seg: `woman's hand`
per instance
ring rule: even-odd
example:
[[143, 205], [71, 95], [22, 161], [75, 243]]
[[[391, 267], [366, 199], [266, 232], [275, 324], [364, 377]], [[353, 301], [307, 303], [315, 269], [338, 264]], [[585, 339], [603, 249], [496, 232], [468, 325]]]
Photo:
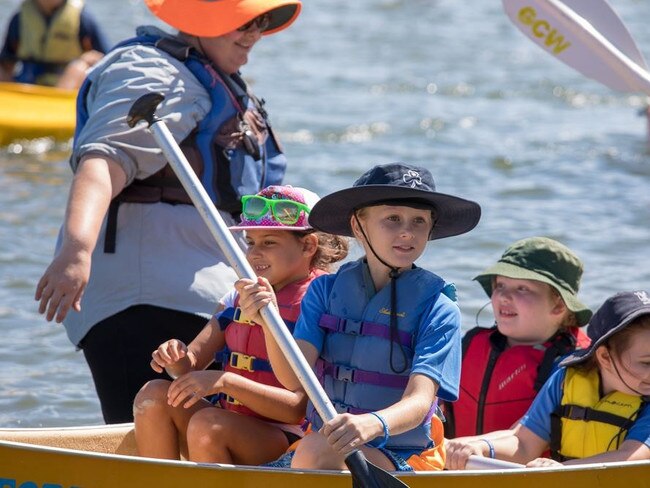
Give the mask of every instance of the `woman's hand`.
[[57, 323], [64, 320], [71, 307], [77, 311], [81, 311], [81, 300], [90, 275], [92, 253], [95, 248], [102, 223], [108, 209], [111, 199], [121, 192], [125, 185], [126, 175], [121, 166], [110, 158], [91, 156], [84, 156], [79, 164], [71, 185], [62, 232], [62, 244], [61, 248], [39, 281], [34, 297], [39, 303], [39, 313], [45, 313], [48, 321], [56, 318]]
[[223, 376], [230, 373], [221, 371], [207, 370], [195, 371], [184, 374], [172, 382], [168, 390], [168, 404], [174, 407], [176, 407], [182, 404], [184, 408], [189, 408], [204, 397], [210, 395], [220, 393], [223, 388]]
[[91, 253], [77, 249], [70, 245], [62, 248], [48, 267], [38, 283], [35, 294], [35, 300], [40, 301], [38, 310], [40, 314], [46, 313], [46, 320], [50, 321], [55, 318], [57, 323], [62, 323], [71, 307], [78, 313], [81, 309], [81, 300], [85, 288], [89, 280], [91, 264]]
[[485, 456], [483, 448], [488, 446], [484, 441], [472, 441], [453, 439], [445, 439], [446, 459], [445, 468], [449, 470], [461, 470], [465, 469], [467, 461], [471, 455]]
[[370, 414], [355, 415], [347, 413], [338, 415], [328, 422], [324, 424], [320, 431], [327, 439], [333, 450], [344, 457], [356, 449], [358, 449], [368, 442], [383, 434], [384, 432], [382, 423], [378, 418]]
[[265, 325], [263, 320], [259, 312], [261, 308], [271, 303], [277, 304], [275, 294], [271, 285], [266, 278], [258, 277], [256, 282], [246, 279], [240, 279], [235, 283], [235, 287], [239, 295], [239, 305], [243, 318], [261, 325]]
[[187, 357], [188, 349], [186, 345], [181, 341], [174, 338], [163, 343], [152, 353], [151, 368], [158, 373], [162, 373], [165, 368], [175, 365], [180, 360]]

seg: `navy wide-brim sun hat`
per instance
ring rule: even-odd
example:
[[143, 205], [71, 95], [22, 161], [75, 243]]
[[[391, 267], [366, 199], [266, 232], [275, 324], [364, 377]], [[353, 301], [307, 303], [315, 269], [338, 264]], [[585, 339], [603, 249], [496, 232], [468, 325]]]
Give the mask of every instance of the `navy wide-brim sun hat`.
[[451, 195], [437, 192], [432, 175], [427, 169], [402, 163], [393, 163], [376, 166], [365, 173], [349, 188], [338, 191], [324, 197], [315, 205], [310, 214], [309, 219], [312, 226], [320, 231], [343, 236], [353, 236], [350, 219], [354, 211], [366, 207], [384, 204], [411, 206], [419, 208], [431, 208], [434, 212], [434, 226], [429, 241], [462, 234], [471, 230], [478, 224], [481, 214], [481, 207], [475, 202]]

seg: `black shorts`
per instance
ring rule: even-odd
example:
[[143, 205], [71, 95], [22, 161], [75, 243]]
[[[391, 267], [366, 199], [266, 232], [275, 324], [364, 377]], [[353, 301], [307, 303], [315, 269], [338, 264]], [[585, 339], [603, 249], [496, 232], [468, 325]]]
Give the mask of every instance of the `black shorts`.
[[166, 373], [156, 373], [150, 366], [152, 352], [164, 341], [175, 338], [189, 344], [208, 322], [205, 318], [193, 314], [147, 305], [138, 305], [129, 308], [98, 323], [89, 331], [80, 343], [89, 366], [100, 402], [103, 416], [106, 423], [133, 422], [133, 401], [137, 393], [146, 382], [158, 378], [170, 379]]

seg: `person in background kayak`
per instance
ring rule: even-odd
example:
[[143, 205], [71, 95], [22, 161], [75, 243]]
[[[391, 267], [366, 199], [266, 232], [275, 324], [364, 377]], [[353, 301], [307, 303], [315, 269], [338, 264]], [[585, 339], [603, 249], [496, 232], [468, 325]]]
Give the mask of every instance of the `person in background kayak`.
[[[587, 331], [592, 344], [589, 348], [576, 351], [560, 363], [561, 368], [550, 377], [523, 418], [512, 430], [495, 433], [490, 442], [472, 441], [447, 447], [447, 469], [464, 469], [470, 454], [527, 464], [528, 467], [537, 467], [642, 460], [650, 459], [650, 338], [650, 293], [641, 291], [621, 292], [607, 299], [591, 318]], [[550, 448], [552, 459], [538, 457]]]
[[511, 428], [528, 409], [539, 390], [557, 366], [561, 358], [579, 348], [587, 347], [590, 341], [580, 328], [588, 322], [592, 312], [577, 298], [583, 267], [580, 259], [567, 247], [553, 239], [542, 237], [532, 237], [517, 241], [508, 247], [496, 264], [475, 277], [490, 298], [496, 325], [490, 328], [477, 327], [468, 331], [463, 338], [463, 360], [459, 399], [452, 404], [444, 404], [446, 438], [481, 435], [487, 432]]
[[254, 194], [269, 185], [282, 183], [287, 161], [272, 131], [263, 104], [249, 92], [238, 72], [261, 37], [285, 29], [298, 17], [300, 0], [224, 0], [216, 2], [197, 0], [146, 0], [153, 13], [182, 32], [170, 35], [154, 27], [138, 28], [138, 36], [117, 46], [91, 70], [79, 92], [76, 132], [70, 161], [74, 174], [63, 225], [54, 258], [37, 285], [35, 297], [47, 320], [63, 321], [70, 341], [82, 350], [90, 368], [106, 423], [132, 422], [134, 396], [146, 382], [159, 376], [149, 367], [151, 351], [172, 336], [188, 343], [200, 332], [224, 295], [237, 278], [146, 126], [128, 127], [126, 117], [134, 102], [143, 95], [159, 91], [165, 98], [156, 111], [179, 143], [225, 221], [233, 226], [241, 213], [241, 195]]
[[[480, 219], [480, 206], [475, 202], [437, 192], [431, 173], [426, 169], [401, 163], [375, 166], [364, 174], [351, 187], [326, 196], [317, 203], [310, 215], [310, 222], [316, 229], [333, 234], [357, 237], [365, 252], [365, 256], [340, 268], [337, 273], [315, 279], [303, 300], [294, 336], [307, 361], [314, 369], [339, 415], [326, 422], [317, 413], [312, 402], [308, 404], [307, 416], [312, 432], [299, 441], [296, 450], [270, 466], [287, 463], [292, 455], [291, 467], [303, 469], [345, 469], [344, 457], [359, 448], [369, 460], [383, 469], [401, 471], [442, 469], [444, 464], [442, 446], [442, 422], [436, 414], [437, 398], [453, 401], [457, 397], [460, 372], [460, 312], [449, 286], [441, 277], [414, 265], [414, 261], [422, 254], [428, 241], [463, 234], [474, 228]], [[259, 308], [273, 299], [273, 291], [266, 280], [258, 278], [257, 282], [243, 279], [236, 284], [243, 312], [261, 322]], [[265, 327], [265, 335], [273, 370], [285, 387], [291, 390], [300, 389], [300, 383], [270, 332]]]
[[108, 45], [100, 28], [81, 0], [24, 0], [19, 11], [12, 17], [9, 23], [4, 45], [0, 54], [0, 81], [13, 81], [23, 83], [51, 86], [68, 89], [77, 89], [81, 85], [89, 67], [93, 66], [108, 50]]
[[[220, 300], [219, 309], [199, 335], [187, 346], [181, 341], [174, 339], [165, 342], [153, 353], [152, 368], [159, 373], [166, 369], [175, 381], [154, 380], [146, 384], [136, 397], [134, 405], [135, 433], [139, 454], [148, 457], [178, 459], [180, 454], [191, 461], [200, 462], [257, 465], [276, 459], [296, 440], [303, 436], [301, 425], [305, 415], [306, 397], [303, 390], [289, 391], [284, 388], [274, 375], [269, 362], [262, 327], [242, 316], [237, 292], [233, 289]], [[287, 186], [270, 186], [253, 196], [245, 196], [241, 223], [230, 230], [245, 230], [248, 247], [246, 256], [257, 275], [268, 279], [278, 298], [279, 312], [287, 327], [292, 331], [300, 311], [300, 304], [309, 285], [315, 278], [330, 271], [332, 264], [347, 256], [347, 239], [315, 231], [309, 224], [308, 214], [319, 197], [309, 190]], [[223, 365], [222, 371], [204, 370], [213, 360]]]

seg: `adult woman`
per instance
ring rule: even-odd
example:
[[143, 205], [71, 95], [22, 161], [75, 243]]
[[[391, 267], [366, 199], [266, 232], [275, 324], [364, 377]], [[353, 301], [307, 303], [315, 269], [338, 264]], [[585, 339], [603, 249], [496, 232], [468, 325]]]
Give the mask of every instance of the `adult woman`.
[[260, 37], [284, 29], [295, 20], [300, 10], [300, 0], [224, 0], [216, 3], [193, 0], [144, 0], [156, 16], [182, 31], [173, 37], [153, 27], [139, 28], [137, 37], [116, 47], [89, 75], [80, 92], [78, 123], [71, 162], [75, 174], [55, 257], [37, 286], [36, 297], [47, 320], [63, 321], [70, 340], [85, 352], [107, 423], [132, 421], [132, 401], [138, 389], [153, 376], [149, 364], [151, 351], [172, 336], [189, 342], [202, 328], [218, 302], [236, 278], [173, 174], [151, 135], [142, 127], [129, 129], [124, 120], [133, 101], [145, 93], [161, 92], [166, 98], [157, 111], [184, 150], [227, 222], [240, 212], [239, 196], [282, 181], [286, 162], [268, 124], [262, 104], [250, 94], [237, 72]]

